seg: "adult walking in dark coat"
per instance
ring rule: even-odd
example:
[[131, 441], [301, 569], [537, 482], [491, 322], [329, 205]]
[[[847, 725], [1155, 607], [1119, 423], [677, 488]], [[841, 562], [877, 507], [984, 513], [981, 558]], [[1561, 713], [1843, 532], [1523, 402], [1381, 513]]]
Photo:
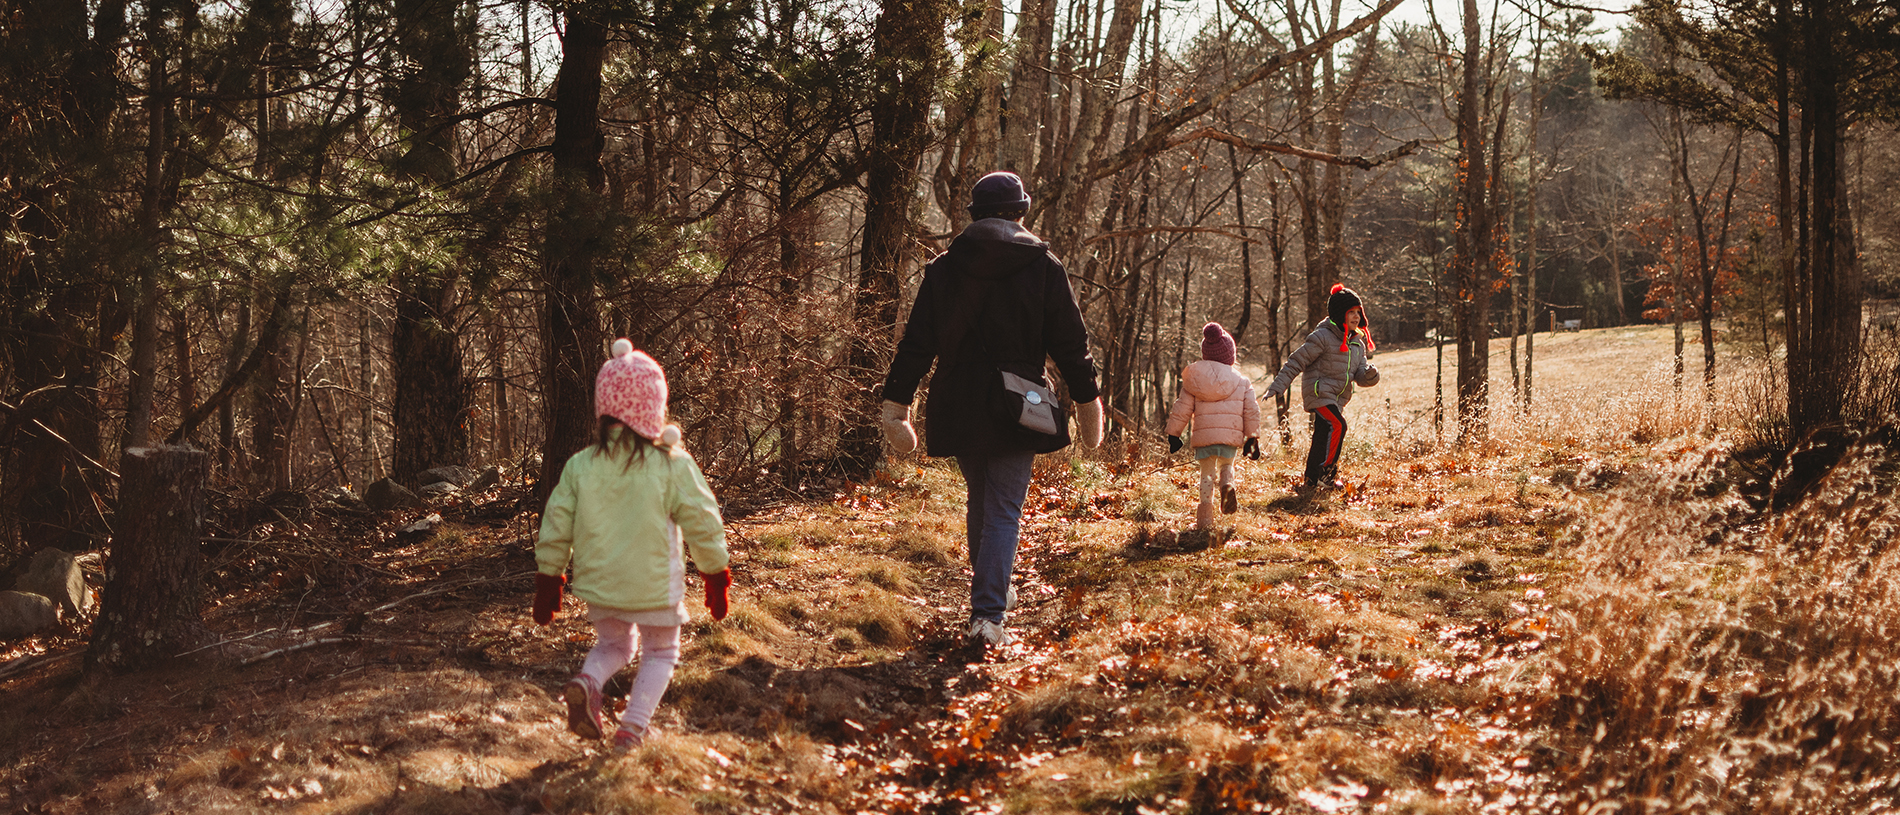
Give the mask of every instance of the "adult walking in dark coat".
[[1031, 432], [998, 409], [1002, 370], [1044, 385], [1045, 360], [1053, 360], [1074, 401], [1078, 435], [1088, 447], [1100, 446], [1103, 419], [1096, 370], [1085, 325], [1064, 268], [1043, 242], [1020, 224], [1031, 201], [1017, 175], [998, 171], [977, 181], [968, 210], [973, 220], [927, 268], [883, 388], [882, 423], [887, 439], [899, 453], [916, 449], [917, 439], [910, 422], [910, 405], [922, 380], [936, 362], [925, 410], [925, 454], [956, 459], [967, 485], [966, 530], [972, 569], [970, 638], [987, 645], [1002, 646], [1014, 641], [1003, 623], [1015, 593], [1010, 585], [1020, 532], [1020, 519], [1036, 453], [1054, 452], [1072, 441], [1065, 420], [1054, 435]]

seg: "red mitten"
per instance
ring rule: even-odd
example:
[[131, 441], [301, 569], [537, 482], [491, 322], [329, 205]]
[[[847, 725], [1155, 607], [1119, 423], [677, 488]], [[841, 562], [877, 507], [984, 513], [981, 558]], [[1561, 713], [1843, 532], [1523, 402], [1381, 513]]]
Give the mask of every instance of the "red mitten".
[[564, 575], [550, 575], [537, 572], [535, 576], [535, 595], [533, 605], [533, 619], [538, 624], [546, 625], [552, 621], [561, 604], [562, 593], [566, 582]]
[[716, 573], [702, 573], [705, 583], [705, 604], [714, 620], [721, 620], [726, 616], [728, 609], [728, 588], [731, 582], [730, 568]]

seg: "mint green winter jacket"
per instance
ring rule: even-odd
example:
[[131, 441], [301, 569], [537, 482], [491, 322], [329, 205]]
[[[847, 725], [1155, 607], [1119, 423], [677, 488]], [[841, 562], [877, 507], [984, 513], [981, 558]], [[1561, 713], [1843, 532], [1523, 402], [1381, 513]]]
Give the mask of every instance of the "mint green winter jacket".
[[559, 575], [572, 563], [571, 591], [589, 604], [627, 612], [677, 608], [685, 593], [685, 578], [682, 542], [698, 572], [714, 574], [727, 568], [729, 560], [721, 516], [716, 499], [694, 459], [683, 448], [652, 447], [628, 460], [606, 454], [592, 445], [569, 458], [543, 512], [536, 551], [537, 568], [542, 574]]

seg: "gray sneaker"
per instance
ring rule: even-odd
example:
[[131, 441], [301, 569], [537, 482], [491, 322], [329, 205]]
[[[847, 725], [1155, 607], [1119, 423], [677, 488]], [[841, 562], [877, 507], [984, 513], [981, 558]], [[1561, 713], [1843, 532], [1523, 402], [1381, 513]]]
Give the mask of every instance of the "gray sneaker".
[[967, 638], [975, 643], [989, 647], [1003, 647], [1016, 643], [1016, 638], [1004, 627], [1003, 623], [978, 618], [971, 621], [971, 626]]
[[1018, 606], [1018, 597], [1016, 589], [1013, 584], [1008, 587], [1005, 607], [1006, 611], [1013, 610]]

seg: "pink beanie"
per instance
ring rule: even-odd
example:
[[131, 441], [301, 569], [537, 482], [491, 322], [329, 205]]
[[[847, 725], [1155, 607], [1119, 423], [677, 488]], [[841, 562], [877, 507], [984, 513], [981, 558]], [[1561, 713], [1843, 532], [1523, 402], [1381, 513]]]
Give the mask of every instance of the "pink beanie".
[[1216, 322], [1209, 322], [1204, 326], [1201, 350], [1204, 359], [1231, 365], [1236, 362], [1236, 345], [1230, 334]]
[[635, 351], [629, 339], [620, 338], [613, 343], [610, 357], [601, 367], [596, 377], [595, 388], [596, 415], [613, 417], [635, 433], [651, 441], [669, 446], [678, 442], [679, 428], [666, 423], [668, 388], [664, 372], [655, 360], [643, 352]]

